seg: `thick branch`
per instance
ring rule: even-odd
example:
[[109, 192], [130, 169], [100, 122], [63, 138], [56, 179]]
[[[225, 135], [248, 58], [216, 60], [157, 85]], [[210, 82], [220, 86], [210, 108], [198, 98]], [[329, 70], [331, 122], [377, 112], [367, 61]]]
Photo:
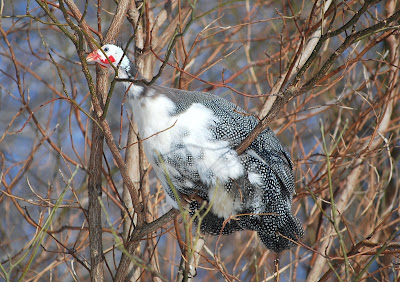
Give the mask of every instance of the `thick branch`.
[[[137, 228], [134, 232], [126, 247], [128, 253], [133, 253], [139, 244], [141, 239], [149, 234], [156, 231], [164, 225], [169, 222], [179, 214], [179, 210], [171, 209], [171, 210], [156, 220], [148, 224], [144, 224], [141, 228]], [[128, 273], [130, 261], [127, 256], [122, 256], [116, 275], [114, 279], [115, 282], [120, 281], [124, 281]]]

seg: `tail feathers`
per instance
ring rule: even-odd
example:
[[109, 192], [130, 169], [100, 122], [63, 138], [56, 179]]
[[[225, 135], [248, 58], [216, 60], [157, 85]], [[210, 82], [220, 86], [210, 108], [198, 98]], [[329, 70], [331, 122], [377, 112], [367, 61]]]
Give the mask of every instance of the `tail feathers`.
[[247, 211], [243, 213], [243, 216], [238, 217], [240, 226], [245, 229], [257, 231], [258, 234], [261, 240], [267, 248], [275, 252], [279, 252], [294, 247], [299, 240], [305, 235], [301, 224], [298, 218], [297, 218], [292, 215], [290, 210], [282, 211], [282, 209], [279, 213], [267, 211], [263, 213], [256, 213], [253, 211]]
[[268, 224], [266, 225], [262, 224], [257, 228], [257, 232], [261, 240], [265, 245], [269, 249], [273, 250], [275, 252], [280, 252], [284, 250], [289, 249], [295, 246], [298, 241], [304, 236], [304, 232], [301, 224], [299, 220], [295, 217], [290, 214], [286, 215], [285, 225], [277, 226], [275, 231], [270, 229]]

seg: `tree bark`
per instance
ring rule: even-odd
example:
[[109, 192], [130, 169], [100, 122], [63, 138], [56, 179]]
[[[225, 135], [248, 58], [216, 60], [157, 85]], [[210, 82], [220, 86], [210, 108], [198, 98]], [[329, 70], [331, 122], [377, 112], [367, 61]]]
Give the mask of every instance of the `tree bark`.
[[[102, 233], [101, 208], [99, 198], [102, 194], [102, 161], [103, 153], [104, 135], [102, 129], [94, 122], [92, 130], [92, 144], [90, 152], [90, 157], [88, 171], [88, 194], [89, 200], [88, 213], [89, 235], [90, 246], [91, 268], [90, 277], [91, 275], [91, 281], [104, 281], [104, 271], [103, 262], [104, 260], [102, 242]], [[105, 72], [98, 67], [96, 85], [97, 85], [96, 94], [99, 101], [103, 101], [102, 93], [106, 93], [103, 86], [107, 86], [107, 76]], [[100, 118], [93, 112], [93, 117], [100, 122]], [[100, 106], [104, 106], [102, 102]]]

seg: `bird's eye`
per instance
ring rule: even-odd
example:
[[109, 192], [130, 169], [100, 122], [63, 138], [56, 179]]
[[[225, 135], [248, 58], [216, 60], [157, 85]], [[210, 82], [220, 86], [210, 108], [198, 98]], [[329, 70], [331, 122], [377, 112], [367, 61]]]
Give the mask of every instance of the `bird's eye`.
[[106, 52], [110, 51], [109, 50], [109, 48], [107, 47], [103, 50]]

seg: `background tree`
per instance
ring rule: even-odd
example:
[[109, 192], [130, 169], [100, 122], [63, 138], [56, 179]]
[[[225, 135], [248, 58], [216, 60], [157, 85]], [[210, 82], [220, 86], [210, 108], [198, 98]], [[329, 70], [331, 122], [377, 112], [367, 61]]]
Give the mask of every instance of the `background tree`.
[[[161, 280], [190, 279], [194, 273], [199, 280], [326, 280], [334, 278], [359, 280], [371, 278], [390, 281], [400, 278], [399, 143], [399, 41], [400, 8], [397, 1], [217, 1], [120, 1], [75, 2], [71, 0], [30, 2], [14, 0], [0, 3], [0, 33], [0, 175], [1, 179], [0, 274], [4, 280], [84, 280], [90, 276], [92, 280]], [[194, 230], [191, 238], [189, 220], [165, 204], [163, 192], [146, 160], [134, 122], [124, 107], [124, 90], [111, 73], [100, 67], [88, 67], [84, 59], [90, 51], [119, 40], [146, 79], [171, 87], [193, 90], [211, 91], [234, 102], [260, 118], [259, 128], [236, 150], [241, 153], [255, 136], [267, 126], [271, 126], [291, 155], [295, 165], [296, 189], [293, 210], [302, 220], [306, 235], [298, 247], [277, 255], [266, 250], [253, 232], [244, 231], [227, 237], [207, 237], [202, 241]]]

